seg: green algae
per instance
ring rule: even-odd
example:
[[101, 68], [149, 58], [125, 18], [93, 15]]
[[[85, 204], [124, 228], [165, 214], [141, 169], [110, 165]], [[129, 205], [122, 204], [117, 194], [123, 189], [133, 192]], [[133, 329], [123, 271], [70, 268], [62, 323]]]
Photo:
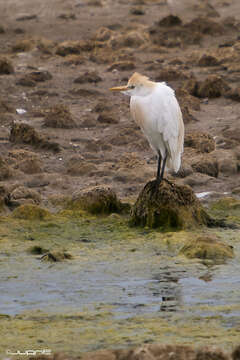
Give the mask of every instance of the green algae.
[[31, 220], [44, 220], [50, 218], [51, 218], [51, 213], [47, 210], [36, 205], [29, 204], [25, 204], [18, 207], [13, 211], [12, 216], [18, 219]]
[[39, 348], [47, 348], [53, 351], [63, 351], [73, 355], [101, 348], [117, 348], [128, 346], [139, 345], [143, 343], [156, 343], [165, 344], [169, 343], [178, 344], [185, 344], [197, 346], [210, 345], [218, 346], [226, 350], [230, 350], [235, 346], [239, 344], [239, 340], [240, 331], [238, 327], [230, 328], [223, 326], [224, 321], [221, 316], [209, 316], [205, 318], [194, 317], [187, 314], [183, 317], [175, 314], [171, 319], [164, 318], [159, 314], [154, 314], [154, 316], [136, 316], [130, 319], [119, 320], [115, 320], [112, 311], [106, 311], [100, 312], [95, 311], [54, 315], [38, 312], [28, 312], [22, 315], [11, 318], [5, 318], [1, 319], [0, 330], [2, 334], [3, 330], [6, 336], [0, 338], [0, 348], [14, 349]]
[[150, 228], [159, 228], [165, 231], [175, 231], [183, 229], [192, 228], [201, 225], [207, 225], [210, 223], [211, 219], [190, 187], [186, 185], [179, 185], [175, 183], [171, 183], [165, 180], [159, 183], [155, 180], [147, 183], [140, 193], [136, 202], [133, 207], [131, 212], [130, 225], [137, 226], [146, 226]]
[[222, 217], [226, 218], [228, 222], [232, 222], [238, 224], [240, 224], [240, 200], [238, 200], [232, 197], [226, 197], [218, 200], [212, 203], [209, 210], [210, 210], [211, 214], [218, 217]]
[[221, 263], [226, 261], [226, 259], [233, 258], [234, 254], [233, 247], [225, 244], [212, 237], [202, 236], [187, 242], [180, 251], [180, 254], [182, 254], [189, 258], [198, 258], [206, 260], [211, 260], [215, 263]]
[[67, 203], [67, 209], [74, 210], [84, 210], [91, 214], [106, 214], [128, 212], [129, 210], [129, 204], [123, 204], [117, 197], [115, 192], [111, 188], [107, 187], [103, 187], [95, 186], [97, 187], [88, 188], [83, 190], [79, 193], [74, 195], [72, 199]]
[[[166, 311], [161, 311], [161, 300], [150, 303], [144, 298], [135, 308], [130, 306], [131, 300], [135, 297], [133, 285], [121, 285], [127, 289], [119, 290], [111, 283], [107, 282], [105, 288], [107, 303], [95, 299], [78, 310], [68, 305], [59, 305], [56, 297], [53, 309], [48, 307], [40, 311], [26, 310], [15, 315], [1, 316], [0, 332], [6, 334], [0, 341], [0, 348], [4, 352], [6, 348], [23, 350], [29, 348], [48, 348], [54, 351], [63, 351], [71, 354], [104, 348], [118, 348], [131, 345], [138, 345], [145, 342], [190, 344], [199, 345], [216, 345], [229, 349], [238, 344], [239, 332], [238, 315], [240, 311], [239, 305], [231, 301], [231, 292], [227, 294], [228, 304], [219, 306], [215, 304], [205, 306], [201, 303], [197, 305], [176, 305], [173, 312], [166, 307]], [[35, 271], [45, 271], [48, 275], [48, 264], [37, 265], [37, 253], [30, 255], [26, 251], [31, 247], [41, 247], [50, 251], [70, 252], [74, 257], [66, 262], [51, 265], [51, 273], [64, 275], [64, 271], [72, 268], [71, 276], [66, 279], [74, 286], [83, 279], [73, 275], [90, 271], [89, 279], [101, 270], [102, 263], [107, 264], [102, 276], [116, 274], [119, 279], [128, 277], [148, 278], [159, 272], [161, 276], [173, 270], [173, 280], [166, 278], [163, 283], [174, 282], [174, 273], [180, 273], [183, 277], [186, 272], [197, 277], [206, 273], [206, 267], [199, 261], [178, 256], [180, 249], [186, 244], [200, 235], [199, 229], [166, 233], [146, 228], [128, 227], [128, 217], [120, 215], [99, 216], [89, 215], [81, 211], [65, 210], [48, 218], [31, 221], [10, 216], [0, 218], [0, 238], [1, 254], [7, 254], [8, 258], [19, 259], [21, 265], [7, 264], [4, 256], [0, 260], [3, 270], [8, 271], [9, 267], [15, 267], [21, 278], [21, 268], [34, 266]], [[204, 228], [200, 230], [204, 236], [216, 235], [227, 244], [233, 245], [237, 257], [240, 253], [240, 246], [237, 232], [233, 230], [213, 229]], [[124, 307], [111, 300], [119, 292], [119, 296], [125, 296], [125, 301], [129, 301], [130, 311], [126, 312]], [[88, 291], [84, 288], [75, 293], [76, 300]], [[18, 281], [18, 276], [9, 272], [8, 281]], [[149, 290], [155, 292], [154, 282], [149, 285]]]

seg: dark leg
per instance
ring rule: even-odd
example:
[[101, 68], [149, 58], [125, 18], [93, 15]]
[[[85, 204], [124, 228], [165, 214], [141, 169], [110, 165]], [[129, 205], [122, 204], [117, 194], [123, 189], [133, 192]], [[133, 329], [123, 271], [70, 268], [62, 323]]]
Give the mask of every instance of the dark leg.
[[166, 154], [163, 160], [163, 164], [161, 169], [160, 180], [161, 181], [163, 179], [164, 173], [166, 162], [168, 155], [167, 151]]
[[158, 151], [158, 162], [157, 175], [156, 180], [159, 181], [160, 180], [160, 176], [161, 164], [162, 159], [160, 151]]

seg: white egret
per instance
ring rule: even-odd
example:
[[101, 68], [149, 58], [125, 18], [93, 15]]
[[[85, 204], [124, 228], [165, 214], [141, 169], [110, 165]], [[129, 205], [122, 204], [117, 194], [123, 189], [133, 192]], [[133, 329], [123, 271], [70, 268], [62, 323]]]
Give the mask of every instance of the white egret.
[[164, 175], [165, 165], [177, 173], [181, 164], [181, 155], [183, 151], [184, 135], [184, 127], [181, 110], [177, 100], [173, 89], [168, 86], [163, 82], [154, 82], [149, 80], [149, 78], [138, 73], [134, 73], [129, 80], [126, 86], [111, 87], [110, 91], [118, 91], [131, 97], [130, 102], [130, 111], [133, 118], [140, 127], [142, 131], [145, 135], [151, 147], [157, 154], [158, 158], [157, 181], [160, 183]]

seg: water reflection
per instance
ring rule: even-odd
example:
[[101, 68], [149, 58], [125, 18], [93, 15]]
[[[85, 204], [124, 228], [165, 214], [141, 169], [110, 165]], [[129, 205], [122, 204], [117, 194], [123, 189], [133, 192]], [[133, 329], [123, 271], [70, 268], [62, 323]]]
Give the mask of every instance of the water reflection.
[[[167, 312], [171, 312], [178, 311], [182, 303], [181, 289], [181, 285], [179, 283], [179, 278], [183, 276], [183, 274], [175, 271], [171, 271], [165, 268], [166, 269], [162, 269], [160, 273], [154, 275], [153, 279], [155, 280], [155, 287], [158, 288], [158, 296], [161, 296], [161, 300], [162, 300], [159, 311]], [[153, 295], [157, 294], [155, 292]]]

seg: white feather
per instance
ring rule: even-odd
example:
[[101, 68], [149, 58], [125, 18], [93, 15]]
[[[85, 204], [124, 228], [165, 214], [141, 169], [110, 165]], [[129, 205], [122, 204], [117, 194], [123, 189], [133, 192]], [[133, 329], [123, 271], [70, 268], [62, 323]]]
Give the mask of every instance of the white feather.
[[183, 151], [184, 127], [182, 118], [182, 114], [173, 89], [172, 89], [164, 83], [155, 83], [155, 86], [150, 89], [144, 96], [142, 91], [138, 96], [137, 92], [131, 96], [130, 105], [131, 112], [135, 121], [139, 124], [143, 132], [146, 136], [151, 146], [156, 152], [160, 151], [163, 158], [165, 157], [166, 151], [168, 152], [167, 167], [174, 170], [176, 172], [179, 170], [181, 162], [181, 154]]

